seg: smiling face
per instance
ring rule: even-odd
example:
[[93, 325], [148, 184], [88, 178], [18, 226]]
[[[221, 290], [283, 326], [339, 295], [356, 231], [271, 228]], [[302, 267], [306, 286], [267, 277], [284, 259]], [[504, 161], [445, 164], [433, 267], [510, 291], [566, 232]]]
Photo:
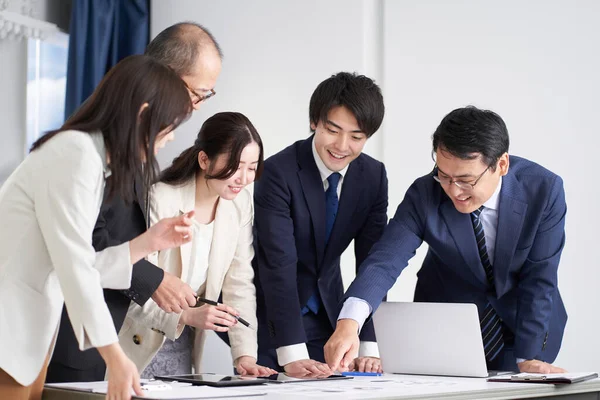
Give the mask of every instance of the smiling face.
[[[260, 149], [257, 143], [253, 142], [245, 147], [241, 153], [240, 162], [237, 171], [230, 177], [224, 180], [214, 179], [205, 180], [210, 192], [226, 200], [233, 200], [240, 192], [244, 187], [254, 182], [260, 155]], [[201, 151], [198, 157], [200, 167], [204, 172], [209, 171], [217, 172], [225, 168], [228, 162], [229, 154], [221, 154], [214, 160], [209, 160], [205, 152]]]
[[[494, 193], [499, 183], [500, 177], [507, 174], [509, 166], [509, 158], [508, 153], [504, 153], [500, 158], [495, 165], [489, 168], [482, 160], [481, 156], [468, 160], [462, 159], [454, 156], [446, 151], [439, 148], [436, 152], [436, 158], [438, 169], [438, 177], [441, 181], [441, 186], [445, 192], [452, 201], [456, 209], [462, 213], [470, 213], [474, 211], [484, 204]], [[463, 185], [470, 188], [468, 189], [459, 188], [453, 181], [458, 181], [466, 183], [475, 184], [475, 186]]]
[[330, 171], [339, 172], [348, 166], [350, 162], [357, 158], [361, 153], [366, 142], [367, 138], [366, 134], [361, 130], [355, 117], [345, 106], [335, 106], [327, 113], [327, 121], [319, 121], [317, 125], [311, 124], [311, 129], [315, 131], [314, 143], [318, 154], [325, 165]]

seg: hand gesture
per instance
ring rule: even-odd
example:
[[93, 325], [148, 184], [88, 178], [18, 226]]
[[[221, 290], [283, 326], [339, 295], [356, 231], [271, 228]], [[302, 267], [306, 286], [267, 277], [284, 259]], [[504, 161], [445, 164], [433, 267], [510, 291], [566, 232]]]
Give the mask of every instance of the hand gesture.
[[150, 248], [154, 251], [159, 251], [180, 246], [192, 240], [192, 229], [194, 210], [176, 217], [162, 219], [148, 229], [145, 234], [150, 244]]
[[247, 356], [241, 356], [235, 360], [235, 365], [237, 373], [241, 375], [264, 376], [269, 376], [278, 373], [273, 369], [258, 365], [253, 357]]
[[380, 358], [372, 357], [358, 357], [352, 361], [352, 362], [348, 367], [350, 371], [367, 372], [372, 372], [381, 373], [383, 372]]
[[239, 314], [234, 308], [221, 304], [214, 306], [205, 304], [197, 308], [191, 308], [183, 312], [181, 318], [181, 322], [187, 325], [195, 327], [199, 329], [212, 330], [219, 332], [227, 332], [231, 326], [235, 325], [239, 321], [233, 316], [239, 316]]
[[518, 365], [520, 372], [549, 374], [550, 373], [566, 373], [567, 371], [561, 368], [554, 366], [551, 364], [538, 360], [527, 360], [517, 364]]
[[324, 347], [324, 352], [325, 360], [331, 370], [343, 372], [349, 370], [349, 367], [358, 353], [359, 346], [358, 329], [358, 323], [351, 319], [343, 319], [339, 320], [335, 331], [327, 342]]
[[161, 309], [168, 313], [181, 313], [182, 311], [194, 306], [196, 303], [196, 294], [191, 287], [176, 276], [165, 271], [163, 279], [161, 283], [152, 295], [152, 298]]
[[315, 377], [328, 376], [333, 374], [333, 370], [331, 370], [327, 364], [323, 363], [310, 359], [305, 359], [288, 363], [284, 367], [285, 372], [289, 375], [296, 378]]
[[127, 400], [131, 399], [131, 389], [138, 396], [144, 396], [140, 383], [140, 377], [135, 365], [125, 354], [118, 343], [113, 344], [97, 348], [107, 365], [107, 373], [108, 387], [106, 399], [115, 400]]

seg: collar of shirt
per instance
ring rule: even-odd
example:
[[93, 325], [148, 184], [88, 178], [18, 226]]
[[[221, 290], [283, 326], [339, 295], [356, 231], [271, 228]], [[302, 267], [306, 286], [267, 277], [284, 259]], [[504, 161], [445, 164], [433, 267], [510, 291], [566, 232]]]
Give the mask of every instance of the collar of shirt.
[[[324, 163], [317, 152], [315, 142], [313, 136], [312, 144], [312, 148], [313, 156], [321, 177], [325, 190], [327, 189], [328, 183], [327, 179], [334, 171], [329, 170]], [[347, 165], [342, 171], [338, 171], [341, 175], [340, 181], [338, 185], [338, 189], [342, 185], [344, 178], [345, 174], [348, 169]]]
[[500, 197], [499, 196], [502, 184], [502, 178], [501, 176], [497, 187], [495, 191], [490, 198], [483, 205], [484, 207], [495, 210], [498, 210]]
[[107, 160], [107, 154], [106, 150], [103, 136], [100, 131], [96, 131], [90, 135], [98, 153], [100, 156], [103, 164], [104, 176], [105, 179], [111, 175], [111, 171], [108, 165]]

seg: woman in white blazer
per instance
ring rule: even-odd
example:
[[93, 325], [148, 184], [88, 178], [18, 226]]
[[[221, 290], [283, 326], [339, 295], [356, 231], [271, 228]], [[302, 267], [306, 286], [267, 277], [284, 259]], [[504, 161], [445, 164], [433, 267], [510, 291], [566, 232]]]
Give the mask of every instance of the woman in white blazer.
[[[142, 307], [132, 302], [119, 335], [120, 343], [126, 353], [143, 373], [142, 377], [158, 375], [190, 373], [192, 366], [199, 372], [206, 329], [228, 333], [234, 364], [239, 374], [246, 375], [269, 375], [277, 372], [271, 369], [257, 365], [256, 296], [251, 263], [254, 254], [252, 245], [253, 199], [246, 187], [260, 176], [263, 162], [263, 150], [261, 138], [251, 122], [241, 113], [223, 112], [213, 116], [204, 123], [193, 146], [184, 151], [162, 175], [161, 182], [154, 186], [151, 193], [150, 221], [177, 216], [189, 209], [194, 209], [194, 235], [190, 243], [154, 254], [158, 266], [179, 277], [197, 291], [199, 296], [216, 302], [221, 293], [224, 303], [217, 306], [204, 304], [177, 314], [166, 314], [151, 299]], [[240, 316], [250, 323], [250, 329], [238, 322], [233, 316]]]
[[172, 131], [191, 114], [190, 96], [183, 81], [168, 68], [146, 56], [133, 56], [123, 60], [109, 72], [84, 106], [59, 129], [45, 135], [32, 146], [31, 152], [6, 181], [0, 191], [0, 399], [22, 399], [41, 398], [47, 363], [53, 348], [64, 301], [81, 350], [96, 346], [108, 366], [108, 397], [116, 399], [129, 398], [132, 386], [136, 393], [141, 393], [138, 371], [120, 348], [110, 313], [104, 301], [102, 288], [127, 289], [130, 284], [132, 264], [152, 252], [191, 241], [191, 214], [163, 221], [130, 242], [95, 253], [92, 244], [92, 234], [103, 196], [106, 176], [112, 175], [106, 190], [131, 200], [134, 176], [141, 173], [147, 184], [155, 175], [155, 152], [174, 136]]

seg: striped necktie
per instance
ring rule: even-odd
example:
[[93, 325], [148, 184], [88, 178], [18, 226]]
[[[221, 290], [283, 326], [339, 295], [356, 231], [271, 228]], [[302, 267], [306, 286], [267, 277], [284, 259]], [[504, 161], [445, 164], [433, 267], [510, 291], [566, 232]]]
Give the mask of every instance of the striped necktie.
[[[488, 361], [492, 361], [500, 352], [504, 346], [503, 329], [503, 325], [502, 321], [490, 303], [488, 303], [481, 315], [480, 323], [482, 334], [485, 356]], [[481, 206], [480, 208], [471, 213], [471, 218], [477, 243], [479, 254], [488, 282], [493, 290], [494, 286], [494, 281], [493, 268], [489, 259], [485, 240], [485, 236], [482, 223], [480, 216], [485, 206]]]

